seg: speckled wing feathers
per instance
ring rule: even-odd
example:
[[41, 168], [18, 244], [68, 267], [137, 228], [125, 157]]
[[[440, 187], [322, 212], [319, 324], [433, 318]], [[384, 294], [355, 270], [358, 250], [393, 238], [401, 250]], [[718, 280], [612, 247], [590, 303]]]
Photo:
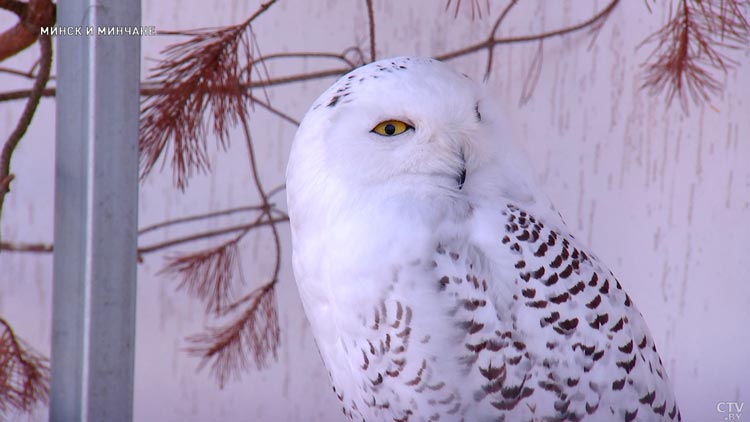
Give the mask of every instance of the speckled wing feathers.
[[358, 394], [336, 390], [346, 414], [353, 420], [433, 421], [680, 421], [680, 415], [656, 348], [641, 316], [614, 276], [596, 258], [580, 247], [575, 239], [550, 228], [512, 203], [499, 212], [506, 218], [505, 231], [496, 238], [506, 262], [513, 261], [515, 280], [497, 280], [498, 275], [507, 271], [492, 271], [497, 263], [473, 245], [460, 241], [435, 244], [433, 261], [410, 263], [414, 270], [433, 275], [434, 289], [443, 302], [445, 315], [437, 316], [454, 321], [442, 334], [449, 333], [452, 343], [436, 345], [429, 319], [436, 316], [418, 314], [408, 300], [397, 287], [363, 318], [362, 324], [368, 326], [367, 340], [352, 343], [347, 352], [358, 368]]
[[[343, 412], [354, 420], [366, 420], [365, 414], [372, 414], [371, 410], [376, 410], [376, 414], [387, 416], [386, 420], [401, 422], [412, 420], [425, 420], [429, 421], [446, 420], [456, 415], [461, 407], [459, 389], [437, 370], [435, 360], [426, 355], [415, 354], [414, 350], [429, 344], [431, 340], [430, 335], [424, 335], [419, 338], [413, 336], [412, 325], [412, 308], [397, 300], [390, 300], [382, 302], [372, 310], [366, 324], [371, 331], [368, 340], [354, 344], [350, 355], [359, 365], [360, 372], [358, 394], [348, 398], [346, 393], [336, 393], [344, 405]], [[360, 411], [362, 404], [367, 408], [365, 412]]]
[[[659, 356], [641, 315], [612, 273], [607, 270], [596, 257], [586, 252], [572, 236], [559, 233], [515, 205], [509, 204], [502, 214], [507, 218], [501, 242], [514, 257], [518, 276], [512, 283], [514, 292], [510, 321], [499, 321], [507, 331], [495, 334], [494, 340], [499, 341], [505, 336], [512, 347], [504, 348], [506, 372], [514, 375], [513, 396], [503, 395], [509, 411], [525, 402], [529, 411], [518, 411], [529, 420], [576, 421], [581, 420], [671, 420], [681, 420]], [[492, 350], [479, 352], [479, 362], [483, 354], [492, 355]], [[546, 396], [544, 400], [538, 400], [538, 395]], [[490, 336], [481, 341], [493, 341]]]

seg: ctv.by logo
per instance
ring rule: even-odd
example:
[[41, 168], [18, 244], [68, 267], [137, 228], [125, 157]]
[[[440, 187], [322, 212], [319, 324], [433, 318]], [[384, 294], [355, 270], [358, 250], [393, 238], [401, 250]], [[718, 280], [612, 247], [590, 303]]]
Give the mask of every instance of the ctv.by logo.
[[718, 402], [716, 408], [718, 412], [725, 415], [724, 420], [727, 421], [741, 421], [741, 414], [744, 406], [744, 402]]

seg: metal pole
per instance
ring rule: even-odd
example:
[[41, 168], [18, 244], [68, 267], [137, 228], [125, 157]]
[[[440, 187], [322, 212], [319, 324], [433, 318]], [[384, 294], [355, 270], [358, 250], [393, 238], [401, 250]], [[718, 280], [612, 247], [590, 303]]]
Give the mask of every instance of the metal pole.
[[[57, 36], [57, 115], [53, 306], [52, 365], [50, 421], [131, 421], [133, 412], [137, 225], [137, 146], [139, 106], [140, 36], [121, 35]], [[66, 0], [58, 2], [57, 25], [105, 28], [140, 25], [140, 0]]]

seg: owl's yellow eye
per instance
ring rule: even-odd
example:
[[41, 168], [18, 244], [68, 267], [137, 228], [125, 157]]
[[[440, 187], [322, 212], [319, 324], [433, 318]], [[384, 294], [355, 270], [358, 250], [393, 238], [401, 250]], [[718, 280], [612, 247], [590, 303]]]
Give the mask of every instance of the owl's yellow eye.
[[376, 133], [383, 136], [393, 136], [398, 135], [413, 127], [402, 121], [394, 120], [387, 120], [380, 123], [372, 129], [372, 132]]

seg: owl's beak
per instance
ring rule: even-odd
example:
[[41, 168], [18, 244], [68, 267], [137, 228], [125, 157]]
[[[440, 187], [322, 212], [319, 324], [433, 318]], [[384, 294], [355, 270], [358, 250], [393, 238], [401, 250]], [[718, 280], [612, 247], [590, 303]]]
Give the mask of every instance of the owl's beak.
[[463, 186], [466, 179], [466, 166], [464, 153], [462, 148], [460, 153], [460, 157], [461, 167], [459, 175], [457, 178], [458, 187], [459, 191]]

